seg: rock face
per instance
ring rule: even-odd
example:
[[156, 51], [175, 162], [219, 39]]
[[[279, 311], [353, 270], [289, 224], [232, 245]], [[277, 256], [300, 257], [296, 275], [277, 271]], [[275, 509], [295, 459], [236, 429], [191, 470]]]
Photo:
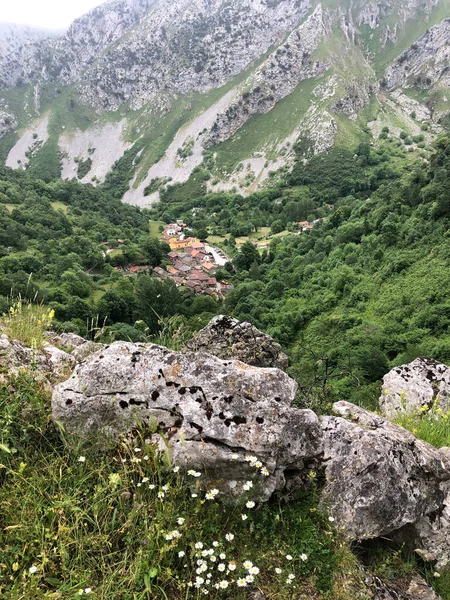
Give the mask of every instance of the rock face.
[[[17, 375], [24, 370], [30, 370], [34, 372], [36, 377], [53, 377], [57, 379], [62, 377], [68, 373], [75, 365], [76, 361], [71, 355], [47, 342], [44, 343], [42, 349], [37, 350], [29, 347], [22, 343], [16, 340], [10, 340], [6, 334], [0, 334], [0, 366], [7, 370], [9, 374]], [[0, 373], [0, 383], [3, 377]]]
[[450, 563], [450, 485], [446, 483], [442, 485], [445, 495], [442, 504], [438, 510], [421, 518], [415, 523], [407, 526], [395, 534], [395, 539], [402, 543], [406, 543], [411, 550], [415, 550], [418, 555], [425, 560], [435, 562], [436, 569], [440, 570], [445, 567]]
[[383, 378], [382, 394], [379, 400], [381, 411], [389, 418], [393, 418], [400, 413], [410, 413], [421, 410], [425, 406], [428, 410], [437, 404], [444, 410], [450, 409], [450, 369], [443, 364], [427, 358], [418, 358], [411, 363], [394, 368]]
[[280, 346], [269, 336], [263, 333], [248, 322], [240, 322], [234, 319], [221, 315], [216, 317], [190, 340], [186, 346], [187, 350], [206, 352], [222, 359], [236, 359], [249, 365], [260, 367], [274, 367], [284, 370], [288, 367], [288, 358], [281, 350]]
[[[189, 470], [206, 471], [208, 478], [221, 492], [230, 496], [242, 494], [242, 484], [257, 473], [253, 497], [267, 500], [275, 490], [284, 487], [285, 472], [303, 469], [305, 461], [313, 461], [322, 451], [319, 419], [312, 411], [291, 408], [297, 384], [279, 369], [259, 369], [234, 360], [224, 361], [207, 354], [177, 353], [155, 345], [116, 343], [92, 355], [76, 368], [71, 379], [55, 387], [52, 403], [54, 418], [64, 425], [68, 434], [80, 439], [96, 436], [113, 439], [133, 429], [138, 421], [161, 433], [167, 441], [175, 463]], [[263, 476], [245, 459], [249, 455], [257, 456], [268, 469], [268, 475]]]
[[450, 82], [449, 62], [450, 56], [449, 36], [450, 32], [450, 19], [446, 19], [441, 23], [433, 27], [428, 31], [414, 44], [398, 58], [396, 62], [387, 69], [385, 76], [385, 84], [389, 91], [400, 86], [406, 88], [417, 87], [423, 89], [427, 89], [437, 84], [447, 90]]
[[423, 516], [439, 509], [442, 505], [444, 494], [441, 484], [450, 479], [450, 473], [440, 451], [417, 439], [409, 432], [370, 412], [345, 402], [337, 402], [333, 409], [343, 417], [322, 417], [326, 483], [321, 497], [329, 507], [336, 520], [345, 530], [347, 535], [353, 539], [373, 538], [396, 530], [407, 524], [416, 522]]

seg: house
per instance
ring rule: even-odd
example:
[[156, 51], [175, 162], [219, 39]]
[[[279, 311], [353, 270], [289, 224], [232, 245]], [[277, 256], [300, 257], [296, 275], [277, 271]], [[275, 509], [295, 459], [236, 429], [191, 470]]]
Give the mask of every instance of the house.
[[119, 244], [123, 244], [124, 242], [124, 240], [120, 239], [117, 240], [117, 241]]
[[298, 222], [298, 228], [301, 229], [302, 229], [308, 226], [309, 224], [309, 222], [307, 221], [300, 221], [302, 222]]
[[168, 253], [168, 258], [172, 260], [176, 260], [179, 255], [177, 252], [170, 251], [172, 252]]
[[216, 287], [217, 285], [217, 279], [215, 278], [209, 278], [207, 282], [208, 286], [212, 287], [210, 286]]

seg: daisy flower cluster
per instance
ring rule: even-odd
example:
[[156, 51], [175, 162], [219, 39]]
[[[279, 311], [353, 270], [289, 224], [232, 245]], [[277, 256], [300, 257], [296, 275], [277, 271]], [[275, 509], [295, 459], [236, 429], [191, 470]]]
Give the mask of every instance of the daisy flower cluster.
[[196, 578], [188, 583], [188, 587], [196, 588], [200, 593], [206, 596], [215, 593], [214, 590], [225, 590], [233, 587], [246, 587], [255, 582], [256, 578], [260, 574], [260, 569], [249, 560], [246, 560], [241, 563], [231, 558], [228, 553], [228, 548], [235, 537], [233, 533], [227, 533], [222, 543], [218, 541], [213, 541], [210, 548], [205, 547], [204, 543], [200, 541], [194, 543], [192, 557], [194, 562]]

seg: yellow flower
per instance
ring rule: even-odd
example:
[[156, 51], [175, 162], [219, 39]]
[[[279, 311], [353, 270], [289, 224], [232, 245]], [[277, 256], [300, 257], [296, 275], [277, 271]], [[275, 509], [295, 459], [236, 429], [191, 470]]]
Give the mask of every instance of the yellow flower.
[[13, 562], [12, 569], [15, 573], [19, 568], [19, 565], [16, 561], [14, 564]]

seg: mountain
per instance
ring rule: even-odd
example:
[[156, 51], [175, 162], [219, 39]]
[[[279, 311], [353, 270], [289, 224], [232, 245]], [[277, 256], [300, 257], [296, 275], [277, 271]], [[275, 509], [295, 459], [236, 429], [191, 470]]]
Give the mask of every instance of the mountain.
[[0, 159], [13, 168], [32, 168], [44, 178], [55, 175], [96, 185], [107, 180], [128, 203], [149, 207], [168, 184], [186, 183], [199, 168], [210, 192], [235, 189], [245, 194], [267, 185], [274, 172], [293, 167], [295, 145], [306, 157], [339, 146], [354, 146], [363, 141], [376, 140], [386, 127], [398, 136], [424, 136], [428, 141], [446, 125], [449, 110], [448, 72], [450, 0], [344, 0], [340, 2], [308, 0], [110, 0], [75, 21], [63, 37], [37, 40], [17, 47], [8, 44], [0, 64]]

